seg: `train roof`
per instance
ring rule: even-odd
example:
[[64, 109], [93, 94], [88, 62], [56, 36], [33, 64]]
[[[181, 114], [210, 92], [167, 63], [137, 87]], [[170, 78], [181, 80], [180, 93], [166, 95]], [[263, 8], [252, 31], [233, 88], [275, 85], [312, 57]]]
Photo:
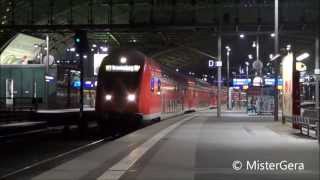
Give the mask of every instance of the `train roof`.
[[130, 56], [130, 57], [134, 56], [136, 60], [141, 59], [141, 61], [145, 61], [147, 58], [153, 66], [157, 66], [161, 68], [162, 71], [169, 76], [174, 78], [175, 79], [179, 79], [179, 81], [185, 81], [185, 83], [189, 83], [187, 82], [191, 81], [195, 83], [195, 85], [202, 86], [206, 86], [208, 87], [212, 85], [209, 83], [199, 79], [192, 77], [186, 75], [171, 69], [169, 67], [159, 63], [153, 59], [149, 57], [148, 57], [143, 53], [142, 52], [132, 48], [117, 48], [107, 57], [103, 60], [101, 64], [103, 65], [107, 64], [107, 59], [110, 59], [117, 58], [120, 56]]
[[202, 80], [192, 77], [186, 75], [179, 72], [177, 72], [174, 70], [173, 70], [167, 66], [166, 66], [162, 64], [160, 64], [154, 60], [155, 59], [150, 58], [152, 63], [158, 65], [156, 66], [160, 66], [162, 70], [166, 72], [169, 76], [172, 76], [176, 78], [182, 79], [186, 82], [191, 81], [195, 82], [195, 85], [206, 86], [212, 86], [211, 84]]

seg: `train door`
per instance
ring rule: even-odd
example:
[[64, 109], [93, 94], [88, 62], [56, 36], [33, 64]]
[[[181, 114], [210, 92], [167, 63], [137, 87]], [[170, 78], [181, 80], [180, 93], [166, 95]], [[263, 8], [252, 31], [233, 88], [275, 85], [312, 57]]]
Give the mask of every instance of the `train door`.
[[14, 88], [14, 80], [12, 79], [8, 79], [10, 78], [6, 79], [6, 93], [5, 91], [6, 95], [5, 97], [6, 99], [6, 105], [13, 105], [13, 101], [14, 93], [13, 94]]
[[33, 72], [29, 70], [23, 70], [22, 73], [22, 77], [33, 77], [31, 78], [21, 78], [24, 80], [20, 83], [22, 84], [21, 89], [21, 97], [32, 97], [33, 95], [33, 78], [34, 80]]
[[21, 90], [22, 90], [21, 86], [22, 80], [22, 75], [21, 71], [13, 70], [11, 72], [11, 77], [13, 80], [14, 85], [13, 88], [13, 93], [14, 97], [21, 97], [22, 95]]

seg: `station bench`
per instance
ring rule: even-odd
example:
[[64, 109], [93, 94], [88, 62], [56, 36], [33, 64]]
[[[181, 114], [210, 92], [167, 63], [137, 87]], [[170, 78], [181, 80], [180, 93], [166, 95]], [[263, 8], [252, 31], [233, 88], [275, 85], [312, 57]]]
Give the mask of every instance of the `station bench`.
[[318, 134], [319, 127], [318, 129], [319, 120], [311, 118], [298, 116], [294, 116], [296, 117], [293, 117], [293, 122], [299, 125], [300, 133], [311, 137], [310, 131], [316, 132], [315, 133], [315, 138], [317, 138]]

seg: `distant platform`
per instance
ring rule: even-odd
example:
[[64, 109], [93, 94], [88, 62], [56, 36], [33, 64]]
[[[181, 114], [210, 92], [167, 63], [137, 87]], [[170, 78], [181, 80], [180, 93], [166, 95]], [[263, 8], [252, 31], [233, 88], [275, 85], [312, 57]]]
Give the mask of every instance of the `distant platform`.
[[[50, 114], [68, 113], [78, 112], [80, 111], [79, 108], [73, 108], [69, 109], [51, 109], [45, 110], [47, 109], [41, 109], [36, 111], [37, 113]], [[95, 111], [95, 108], [84, 108], [84, 111], [90, 112]]]

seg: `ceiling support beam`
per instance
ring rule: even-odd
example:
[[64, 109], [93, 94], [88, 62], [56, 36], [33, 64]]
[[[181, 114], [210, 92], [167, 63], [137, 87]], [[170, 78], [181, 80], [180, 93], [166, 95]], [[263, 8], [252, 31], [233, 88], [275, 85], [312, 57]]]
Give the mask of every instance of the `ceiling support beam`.
[[108, 4], [109, 6], [109, 11], [108, 24], [111, 25], [113, 24], [113, 0], [110, 0]]
[[135, 19], [134, 20], [134, 15], [135, 1], [134, 0], [130, 0], [129, 7], [130, 7], [129, 14], [129, 23], [130, 25], [134, 25]]
[[155, 1], [154, 3], [155, 0], [151, 0], [150, 3], [150, 7], [151, 5], [150, 10], [150, 17], [149, 22], [152, 26], [154, 23], [154, 5]]
[[73, 20], [73, 0], [69, 0], [69, 20], [68, 21], [70, 22], [67, 22], [71, 25], [73, 25], [74, 21]]
[[87, 5], [89, 5], [88, 18], [88, 24], [94, 24], [93, 8], [93, 0], [89, 0], [89, 4]]
[[[51, 24], [39, 25], [35, 25], [31, 24], [25, 25], [0, 25], [0, 30], [4, 30], [22, 32], [67, 32], [71, 32], [75, 29], [81, 29], [93, 32], [166, 32], [189, 31], [209, 31], [213, 33], [213, 34], [217, 34], [217, 32], [212, 32], [214, 24], [199, 24], [195, 25], [189, 24], [169, 25], [161, 24], [151, 26], [148, 24], [135, 24], [134, 27], [129, 24], [74, 24], [71, 18], [69, 24], [65, 24], [61, 25], [57, 24], [49, 25]], [[247, 35], [266, 34], [270, 34], [273, 30], [273, 25], [266, 24], [260, 26], [261, 32], [256, 32], [257, 28], [257, 24], [244, 24], [241, 26], [244, 29], [251, 27], [250, 30], [242, 30], [241, 32]], [[288, 34], [293, 33], [302, 35], [305, 34], [309, 34], [315, 35], [315, 31], [313, 28], [308, 30], [302, 31], [299, 29], [290, 28], [287, 30], [283, 29], [280, 33]], [[222, 35], [237, 35], [238, 33], [233, 30], [230, 26], [225, 26]], [[109, 18], [110, 22], [108, 23], [112, 23], [112, 17]], [[72, 16], [72, 9], [70, 9], [70, 16]], [[111, 15], [111, 8], [110, 13]]]
[[48, 18], [48, 24], [51, 25], [53, 24], [53, 20], [54, 8], [54, 0], [50, 0], [49, 3]]
[[170, 24], [175, 24], [176, 18], [176, 0], [172, 0], [171, 9], [171, 15]]

